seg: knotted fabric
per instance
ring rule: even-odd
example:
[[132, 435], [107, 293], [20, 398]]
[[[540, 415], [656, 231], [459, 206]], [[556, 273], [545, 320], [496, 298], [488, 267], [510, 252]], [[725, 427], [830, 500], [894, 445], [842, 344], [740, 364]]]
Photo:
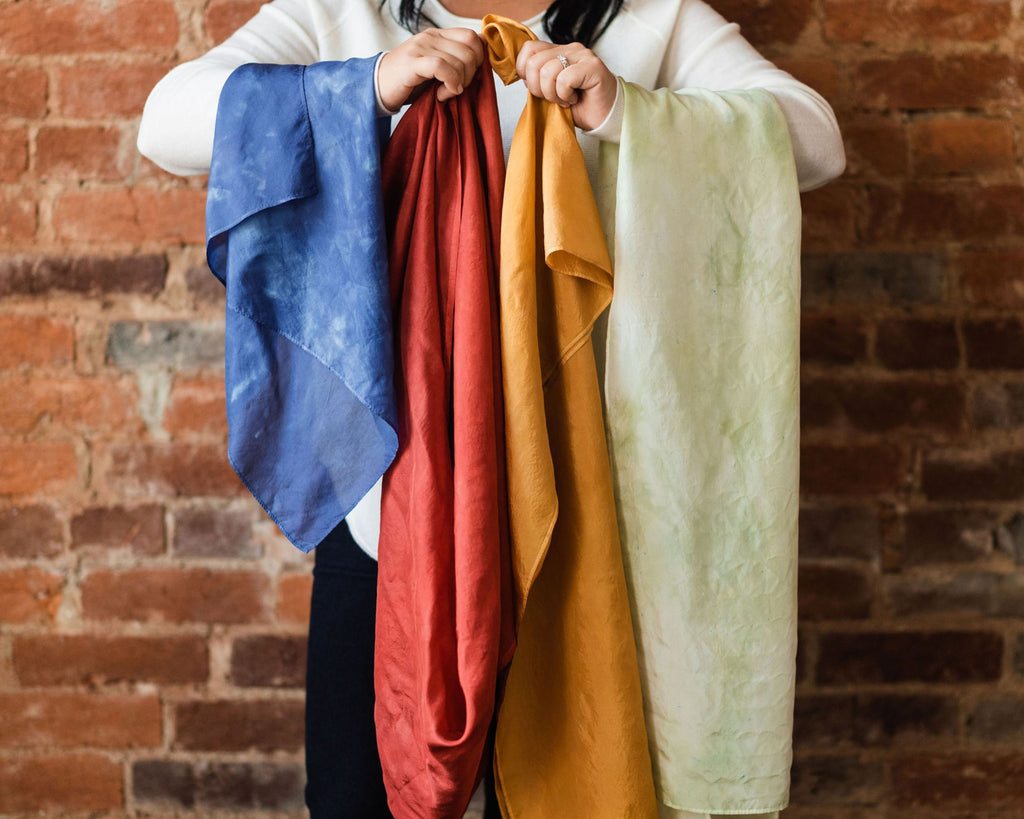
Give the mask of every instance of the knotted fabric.
[[231, 73], [220, 96], [207, 201], [207, 255], [210, 267], [226, 287], [226, 350], [225, 373], [230, 461], [245, 484], [288, 538], [304, 552], [314, 548], [370, 489], [392, 461], [397, 447], [397, 419], [392, 380], [392, 336], [386, 272], [386, 243], [380, 191], [379, 151], [388, 122], [376, 119], [372, 58], [301, 66], [246, 64]]
[[[587, 816], [592, 819], [657, 816], [633, 635], [615, 517], [614, 502], [591, 334], [593, 323], [612, 297], [611, 265], [596, 206], [569, 111], [530, 96], [513, 138], [506, 175], [501, 238], [501, 331], [509, 502], [515, 582], [518, 641], [498, 719], [495, 754], [498, 794], [505, 819]], [[515, 61], [519, 48], [534, 35], [514, 21], [488, 16], [483, 31], [495, 72], [507, 83], [515, 81]]]
[[608, 430], [627, 577], [630, 585], [652, 757], [663, 819], [688, 811], [703, 815], [771, 813], [787, 806], [795, 683], [799, 426], [798, 421], [800, 204], [787, 122], [769, 92], [649, 91], [623, 82], [625, 108], [620, 145], [602, 144], [599, 197], [615, 253], [615, 296], [609, 312], [605, 380]]
[[508, 541], [498, 320], [498, 260], [504, 163], [493, 79], [489, 71], [480, 71], [462, 95], [442, 104], [431, 89], [419, 96], [396, 127], [383, 159], [384, 202], [388, 226], [391, 294], [396, 332], [396, 381], [400, 443], [397, 457], [383, 479], [375, 651], [375, 720], [389, 806], [396, 819], [461, 817], [490, 759], [488, 732], [492, 722], [499, 671], [509, 661], [514, 643]]

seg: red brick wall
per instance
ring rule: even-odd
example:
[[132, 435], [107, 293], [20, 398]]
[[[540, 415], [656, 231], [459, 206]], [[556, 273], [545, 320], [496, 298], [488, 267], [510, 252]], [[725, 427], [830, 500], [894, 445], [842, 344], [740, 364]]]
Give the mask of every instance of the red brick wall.
[[[161, 173], [133, 150], [138, 118], [146, 93], [163, 72], [226, 35], [259, 4], [251, 0], [0, 0], [0, 814], [208, 816], [223, 808], [255, 815], [301, 815], [301, 691], [309, 564], [258, 512], [225, 463], [222, 381], [221, 292], [202, 262], [203, 179], [180, 180]], [[805, 197], [802, 615], [792, 818], [1007, 817], [1024, 814], [1024, 413], [1024, 90], [1022, 9], [1017, 0], [776, 0], [716, 0], [757, 46], [831, 99], [845, 132], [850, 168], [843, 180]]]

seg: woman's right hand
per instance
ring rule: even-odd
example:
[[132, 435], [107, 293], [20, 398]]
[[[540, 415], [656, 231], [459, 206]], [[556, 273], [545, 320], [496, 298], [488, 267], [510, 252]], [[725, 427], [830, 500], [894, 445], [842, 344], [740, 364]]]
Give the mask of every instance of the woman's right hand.
[[437, 91], [437, 100], [443, 101], [453, 98], [464, 90], [485, 58], [485, 50], [483, 42], [476, 32], [465, 28], [429, 29], [416, 34], [382, 58], [378, 70], [378, 83], [381, 102], [390, 110], [396, 110], [407, 102], [417, 89], [426, 82], [436, 81], [441, 84]]

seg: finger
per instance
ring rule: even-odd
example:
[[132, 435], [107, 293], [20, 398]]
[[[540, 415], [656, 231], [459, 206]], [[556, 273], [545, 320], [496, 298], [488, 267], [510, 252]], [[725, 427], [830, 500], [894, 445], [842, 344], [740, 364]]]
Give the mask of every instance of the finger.
[[[423, 82], [434, 79], [441, 83], [447, 93], [443, 95], [444, 100], [457, 95], [464, 89], [463, 64], [449, 54], [436, 51], [430, 54], [417, 57], [414, 61], [412, 67], [416, 76]], [[442, 100], [442, 95], [439, 90], [438, 98]]]
[[571, 86], [564, 96], [558, 92], [558, 78], [570, 69], [563, 68], [561, 61], [554, 57], [546, 61], [539, 72], [539, 83], [541, 91], [541, 97], [564, 107], [570, 104], [570, 97], [574, 95]]
[[571, 65], [563, 71], [559, 73], [555, 79], [555, 88], [554, 92], [559, 99], [565, 100], [572, 106], [579, 101], [580, 94], [596, 85], [596, 76], [591, 65], [586, 62], [581, 62]]
[[467, 65], [471, 64], [478, 68], [486, 57], [486, 47], [484, 41], [478, 33], [468, 28], [439, 29], [441, 36], [451, 42], [458, 43], [471, 51], [473, 56], [472, 60], [466, 60]]
[[516, 61], [516, 72], [522, 79], [526, 80], [527, 65], [535, 56], [545, 51], [550, 50], [557, 46], [537, 40], [532, 40], [525, 43], [521, 48]]

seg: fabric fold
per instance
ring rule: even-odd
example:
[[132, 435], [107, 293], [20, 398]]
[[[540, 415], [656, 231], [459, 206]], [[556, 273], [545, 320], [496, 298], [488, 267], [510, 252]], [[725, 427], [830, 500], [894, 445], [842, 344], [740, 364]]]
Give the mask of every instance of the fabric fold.
[[[501, 233], [501, 330], [508, 483], [518, 640], [498, 718], [495, 753], [498, 796], [505, 819], [581, 816], [614, 819], [658, 816], [642, 712], [638, 667], [614, 511], [614, 503], [591, 334], [593, 323], [611, 299], [611, 266], [598, 214], [569, 111], [530, 96], [516, 130], [509, 155]], [[482, 27], [493, 67], [506, 84], [515, 80], [514, 57], [533, 33], [511, 20], [489, 15]]]
[[795, 683], [799, 420], [798, 416], [800, 203], [787, 123], [769, 92], [650, 91], [622, 82], [625, 104], [621, 144], [603, 144], [598, 196], [615, 257], [615, 296], [609, 312], [604, 386], [618, 516], [644, 689], [645, 714], [662, 819], [688, 811], [703, 814], [771, 813], [788, 804]]
[[226, 286], [226, 346], [225, 373], [230, 461], [242, 480], [288, 538], [302, 551], [310, 551], [337, 525], [385, 471], [397, 452], [397, 417], [392, 375], [392, 339], [379, 159], [388, 121], [377, 119], [372, 75], [375, 57], [302, 66], [246, 64], [233, 71], [220, 95], [207, 202], [207, 258], [213, 272]]

